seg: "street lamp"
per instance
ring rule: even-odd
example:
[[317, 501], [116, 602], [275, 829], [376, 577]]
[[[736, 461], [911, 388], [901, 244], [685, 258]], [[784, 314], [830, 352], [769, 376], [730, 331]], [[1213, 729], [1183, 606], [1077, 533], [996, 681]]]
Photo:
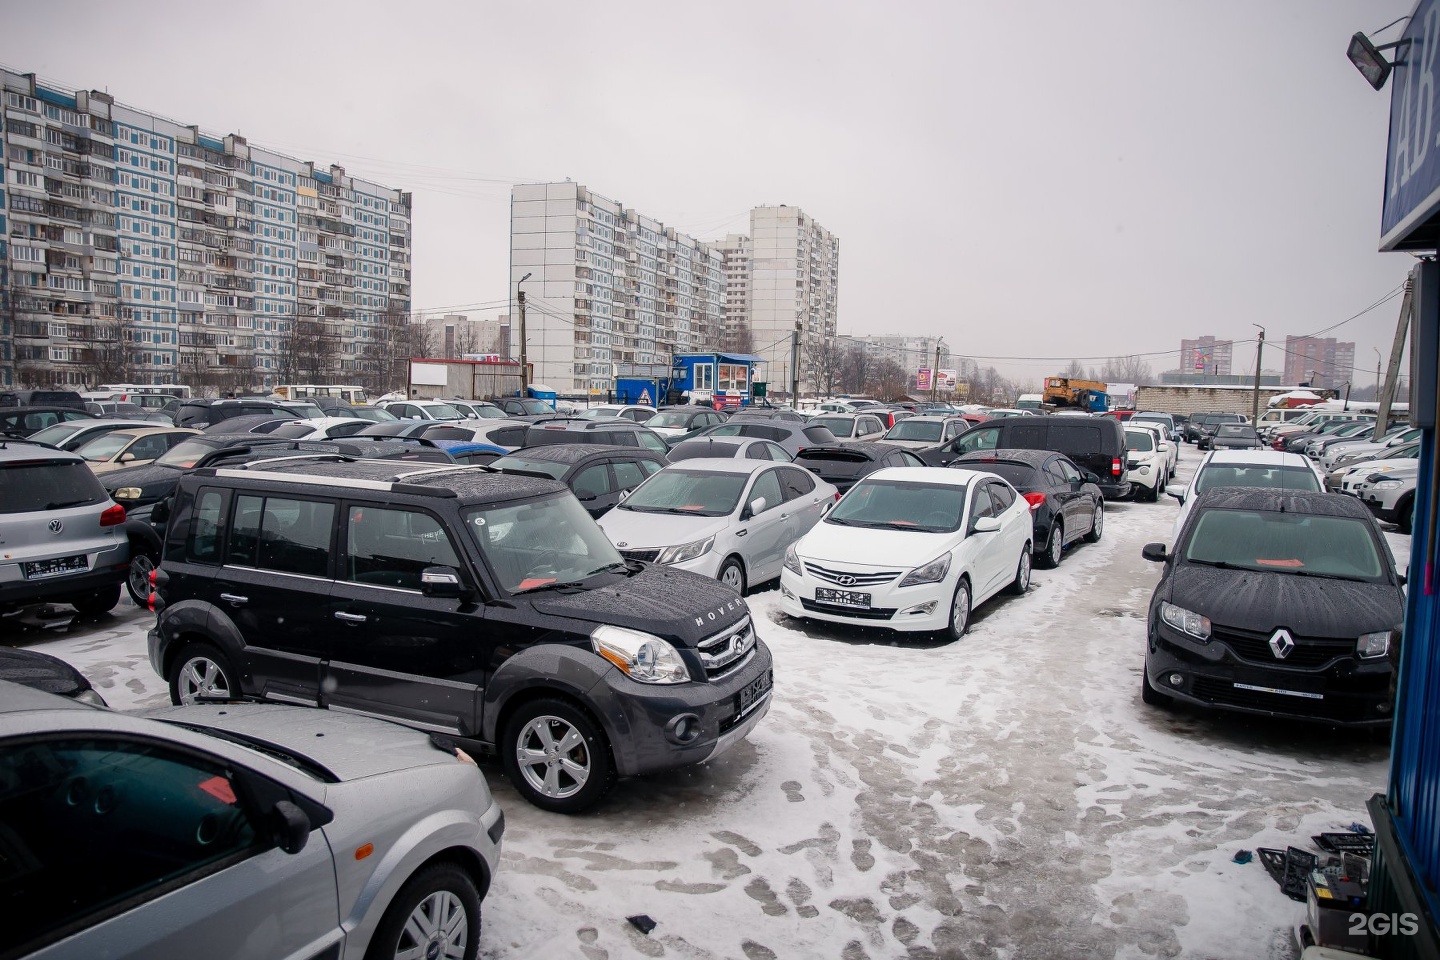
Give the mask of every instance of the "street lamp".
[[516, 293], [518, 308], [520, 384], [519, 396], [523, 398], [528, 394], [528, 373], [526, 347], [526, 324], [525, 293], [520, 288], [522, 284], [532, 276], [532, 272], [527, 272], [516, 284]]
[[937, 337], [935, 351], [935, 361], [932, 370], [931, 386], [932, 402], [937, 400], [940, 357], [943, 340], [943, 336]]

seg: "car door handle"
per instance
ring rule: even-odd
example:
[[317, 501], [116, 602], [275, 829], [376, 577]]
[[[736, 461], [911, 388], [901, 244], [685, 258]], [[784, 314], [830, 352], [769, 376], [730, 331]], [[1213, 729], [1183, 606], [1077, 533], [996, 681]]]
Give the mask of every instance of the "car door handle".
[[366, 622], [367, 618], [365, 615], [355, 614], [338, 611], [334, 613], [334, 618], [351, 623], [359, 623]]
[[783, 513], [779, 515], [779, 519], [782, 520], [787, 520], [789, 516], [790, 515], [786, 514]]
[[735, 537], [741, 537], [747, 535], [749, 529], [741, 529], [735, 532]]
[[248, 597], [225, 593], [220, 593], [220, 599], [233, 604], [243, 604], [248, 602]]

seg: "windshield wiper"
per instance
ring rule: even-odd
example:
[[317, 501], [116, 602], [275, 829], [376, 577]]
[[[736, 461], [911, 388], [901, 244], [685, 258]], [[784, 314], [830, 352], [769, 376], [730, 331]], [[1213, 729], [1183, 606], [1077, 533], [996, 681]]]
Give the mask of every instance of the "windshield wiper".
[[630, 561], [622, 560], [607, 564], [590, 571], [584, 575], [584, 579], [605, 572], [620, 569], [624, 569], [629, 570]]
[[62, 509], [87, 504], [93, 501], [89, 498], [84, 498], [66, 502], [55, 502], [47, 503], [43, 509], [48, 510]]
[[259, 752], [308, 774], [322, 782], [337, 783], [341, 780], [337, 775], [315, 760], [266, 740], [232, 731], [176, 720], [162, 720], [162, 722], [221, 740], [237, 744]]
[[517, 594], [529, 594], [537, 592], [543, 592], [565, 590], [572, 592], [580, 592], [584, 589], [577, 581], [565, 581], [539, 585], [521, 590], [518, 589], [513, 592]]
[[1256, 572], [1260, 572], [1257, 568], [1249, 567], [1224, 561], [1214, 560], [1209, 560], [1189, 559], [1188, 562], [1193, 564], [1213, 567], [1226, 570], [1247, 570]]

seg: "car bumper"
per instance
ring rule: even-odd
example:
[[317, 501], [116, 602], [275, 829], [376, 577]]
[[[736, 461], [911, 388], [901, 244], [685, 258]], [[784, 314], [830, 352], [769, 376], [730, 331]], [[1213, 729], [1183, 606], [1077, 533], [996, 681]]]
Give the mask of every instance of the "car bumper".
[[1126, 481], [1136, 488], [1141, 487], [1152, 490], [1163, 481], [1165, 471], [1157, 464], [1141, 464], [1127, 469], [1126, 476]]
[[1361, 500], [1376, 518], [1387, 523], [1395, 522], [1397, 514], [1394, 502], [1381, 499], [1369, 493]]
[[1097, 485], [1101, 491], [1103, 497], [1107, 500], [1118, 500], [1126, 498], [1131, 494], [1133, 485], [1128, 480], [1112, 481], [1102, 479]]
[[[1152, 686], [1165, 696], [1206, 708], [1351, 726], [1372, 726], [1390, 723], [1393, 707], [1390, 663], [1385, 659], [1366, 663], [1347, 656], [1320, 670], [1276, 669], [1241, 660], [1222, 642], [1200, 643], [1172, 636], [1166, 627], [1157, 635], [1152, 627], [1144, 668]], [[1173, 673], [1182, 679], [1178, 686], [1168, 682]]]
[[670, 568], [687, 570], [713, 579], [717, 577], [723, 555], [712, 549], [696, 559], [663, 565]]
[[0, 607], [83, 596], [125, 581], [129, 570], [129, 543], [122, 540], [111, 548], [88, 553], [89, 570], [79, 573], [27, 580], [19, 563], [0, 564]]
[[871, 599], [870, 608], [850, 607], [815, 600], [815, 589], [846, 589], [786, 570], [781, 575], [781, 609], [789, 616], [859, 626], [879, 627], [904, 632], [934, 632], [948, 627], [951, 601], [957, 582], [949, 577], [944, 581], [901, 588], [895, 585], [901, 578], [897, 577], [892, 583], [854, 588], [854, 592], [867, 593]]

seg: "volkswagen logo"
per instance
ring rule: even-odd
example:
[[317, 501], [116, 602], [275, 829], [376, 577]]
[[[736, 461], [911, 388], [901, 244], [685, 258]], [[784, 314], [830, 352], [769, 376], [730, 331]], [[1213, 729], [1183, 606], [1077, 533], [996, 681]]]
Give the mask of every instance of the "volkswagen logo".
[[849, 575], [842, 575], [836, 578], [837, 583], [843, 586], [853, 586], [856, 582], [856, 577]]
[[1269, 645], [1275, 657], [1283, 660], [1294, 650], [1296, 645], [1288, 631], [1282, 628], [1275, 631], [1269, 641]]
[[48, 529], [53, 533], [58, 534], [63, 531], [63, 522], [59, 519], [51, 519], [48, 523]]

